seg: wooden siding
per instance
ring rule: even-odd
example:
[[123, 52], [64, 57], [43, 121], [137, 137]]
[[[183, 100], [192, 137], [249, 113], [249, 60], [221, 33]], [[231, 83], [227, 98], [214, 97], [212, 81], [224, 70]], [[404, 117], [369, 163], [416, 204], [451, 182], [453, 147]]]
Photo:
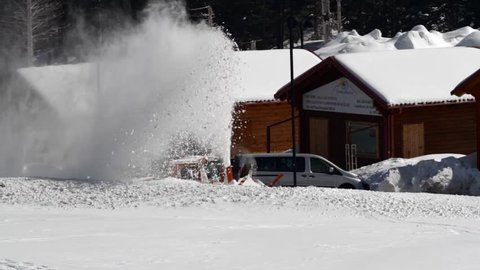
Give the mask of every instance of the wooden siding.
[[433, 106], [428, 106], [412, 108], [405, 108], [394, 114], [394, 151], [392, 156], [403, 157], [403, 126], [407, 124], [424, 124], [424, 154], [445, 153], [454, 153], [469, 154], [476, 151], [476, 136], [475, 103], [458, 104]]
[[[232, 148], [231, 155], [233, 156], [239, 153], [244, 153], [267, 152], [267, 126], [289, 119], [291, 116], [291, 105], [284, 101], [280, 102], [241, 103], [236, 105], [234, 113], [234, 119], [232, 135]], [[292, 148], [292, 144], [291, 139], [292, 135], [291, 128], [291, 122], [288, 121], [271, 128], [271, 152], [281, 152]], [[297, 117], [296, 121], [297, 133], [296, 142], [299, 143], [299, 121]]]

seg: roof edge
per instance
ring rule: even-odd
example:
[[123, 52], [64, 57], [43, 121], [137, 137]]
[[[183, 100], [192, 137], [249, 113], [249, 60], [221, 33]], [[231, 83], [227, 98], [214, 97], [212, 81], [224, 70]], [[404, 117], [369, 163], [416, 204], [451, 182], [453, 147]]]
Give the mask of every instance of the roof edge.
[[367, 84], [358, 76], [345, 66], [333, 56], [333, 63], [338, 70], [348, 79], [354, 83], [356, 85], [368, 96], [376, 103], [380, 106], [379, 110], [380, 109], [383, 111], [387, 110], [389, 106], [388, 105], [387, 101], [385, 100], [374, 91], [372, 87]]
[[[329, 57], [319, 63], [295, 78], [293, 81], [294, 86], [300, 84], [322, 67], [329, 64], [331, 61], [330, 57]], [[274, 94], [274, 98], [277, 99], [282, 100], [286, 100], [290, 99], [288, 94], [290, 90], [290, 88], [291, 82], [289, 82], [283, 86]]]
[[[460, 97], [465, 94], [473, 94], [474, 91], [479, 91], [480, 93], [480, 67], [478, 70], [460, 82], [450, 93], [459, 97]], [[478, 90], [474, 89], [478, 88]]]

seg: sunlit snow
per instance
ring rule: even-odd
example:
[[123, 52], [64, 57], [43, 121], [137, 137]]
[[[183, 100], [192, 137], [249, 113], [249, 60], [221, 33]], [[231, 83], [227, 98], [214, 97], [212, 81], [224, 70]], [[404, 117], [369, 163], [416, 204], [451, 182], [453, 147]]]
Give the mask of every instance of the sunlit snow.
[[[452, 154], [421, 157], [409, 160], [393, 159], [356, 170], [376, 191], [330, 189], [311, 187], [296, 188], [263, 186], [248, 178], [243, 185], [206, 184], [172, 178], [145, 178], [151, 161], [170, 151], [169, 146], [200, 148], [228, 157], [231, 111], [235, 98], [230, 91], [239, 63], [231, 48], [232, 44], [219, 29], [212, 29], [203, 24], [192, 25], [165, 8], [161, 15], [152, 17], [135, 33], [120, 35], [118, 41], [102, 49], [103, 57], [92, 57], [91, 64], [75, 65], [82, 69], [71, 82], [72, 65], [43, 68], [50, 76], [35, 69], [19, 71], [38, 92], [8, 92], [9, 110], [3, 109], [0, 124], [0, 176], [27, 174], [63, 178], [0, 178], [0, 270], [144, 269], [379, 269], [430, 269], [435, 270], [478, 269], [480, 238], [480, 197], [420, 193], [424, 191], [476, 195], [480, 193], [479, 175], [470, 158]], [[344, 33], [317, 53], [321, 56], [350, 52], [435, 47], [479, 45], [478, 31], [468, 27], [444, 34], [417, 27], [391, 39], [383, 38], [378, 29], [363, 37], [354, 32]], [[412, 78], [388, 77], [389, 83], [399, 84]], [[428, 83], [443, 82], [443, 78], [434, 79], [418, 75]], [[464, 68], [437, 60], [442, 64], [454, 70]], [[384, 72], [381, 66], [371, 66], [373, 71]], [[406, 191], [415, 193], [385, 192], [381, 191]], [[61, 87], [51, 87], [55, 80]]]
[[480, 46], [480, 30], [472, 28], [468, 26], [451, 31], [443, 33], [433, 30], [428, 30], [423, 25], [419, 25], [412, 28], [410, 31], [397, 33], [394, 37], [383, 37], [381, 31], [377, 29], [373, 30], [369, 33], [362, 36], [358, 34], [355, 30], [342, 32], [331, 41], [321, 48], [315, 51], [321, 58], [325, 58], [329, 56], [346, 53], [369, 52], [376, 51], [397, 50], [435, 48], [452, 47], [469, 47]]

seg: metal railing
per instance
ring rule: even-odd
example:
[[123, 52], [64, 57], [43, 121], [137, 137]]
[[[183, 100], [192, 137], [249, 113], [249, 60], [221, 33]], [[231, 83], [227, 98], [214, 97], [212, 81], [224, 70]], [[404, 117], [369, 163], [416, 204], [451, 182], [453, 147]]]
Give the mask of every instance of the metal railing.
[[357, 169], [358, 165], [357, 153], [357, 149], [356, 144], [345, 144], [345, 152], [346, 168], [348, 171], [352, 170]]

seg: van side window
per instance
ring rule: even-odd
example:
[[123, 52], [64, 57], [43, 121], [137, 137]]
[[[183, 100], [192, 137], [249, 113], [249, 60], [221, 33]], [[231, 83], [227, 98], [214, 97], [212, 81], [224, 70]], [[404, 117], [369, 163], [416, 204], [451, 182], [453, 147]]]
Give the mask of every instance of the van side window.
[[[257, 167], [257, 171], [266, 171], [285, 172], [289, 172], [293, 171], [293, 157], [255, 157]], [[297, 172], [301, 172], [305, 171], [305, 158], [301, 157], [297, 157]]]
[[[281, 157], [279, 158], [278, 171], [288, 172], [292, 172], [293, 170], [293, 158], [291, 157]], [[304, 172], [305, 170], [305, 158], [301, 157], [297, 157], [296, 160], [297, 160], [296, 169], [297, 172]]]
[[276, 161], [275, 158], [263, 157], [256, 157], [255, 159], [257, 167], [257, 171], [277, 171]]
[[322, 173], [329, 174], [329, 168], [330, 166], [321, 160], [317, 158], [310, 158], [311, 166], [311, 171], [314, 173]]

